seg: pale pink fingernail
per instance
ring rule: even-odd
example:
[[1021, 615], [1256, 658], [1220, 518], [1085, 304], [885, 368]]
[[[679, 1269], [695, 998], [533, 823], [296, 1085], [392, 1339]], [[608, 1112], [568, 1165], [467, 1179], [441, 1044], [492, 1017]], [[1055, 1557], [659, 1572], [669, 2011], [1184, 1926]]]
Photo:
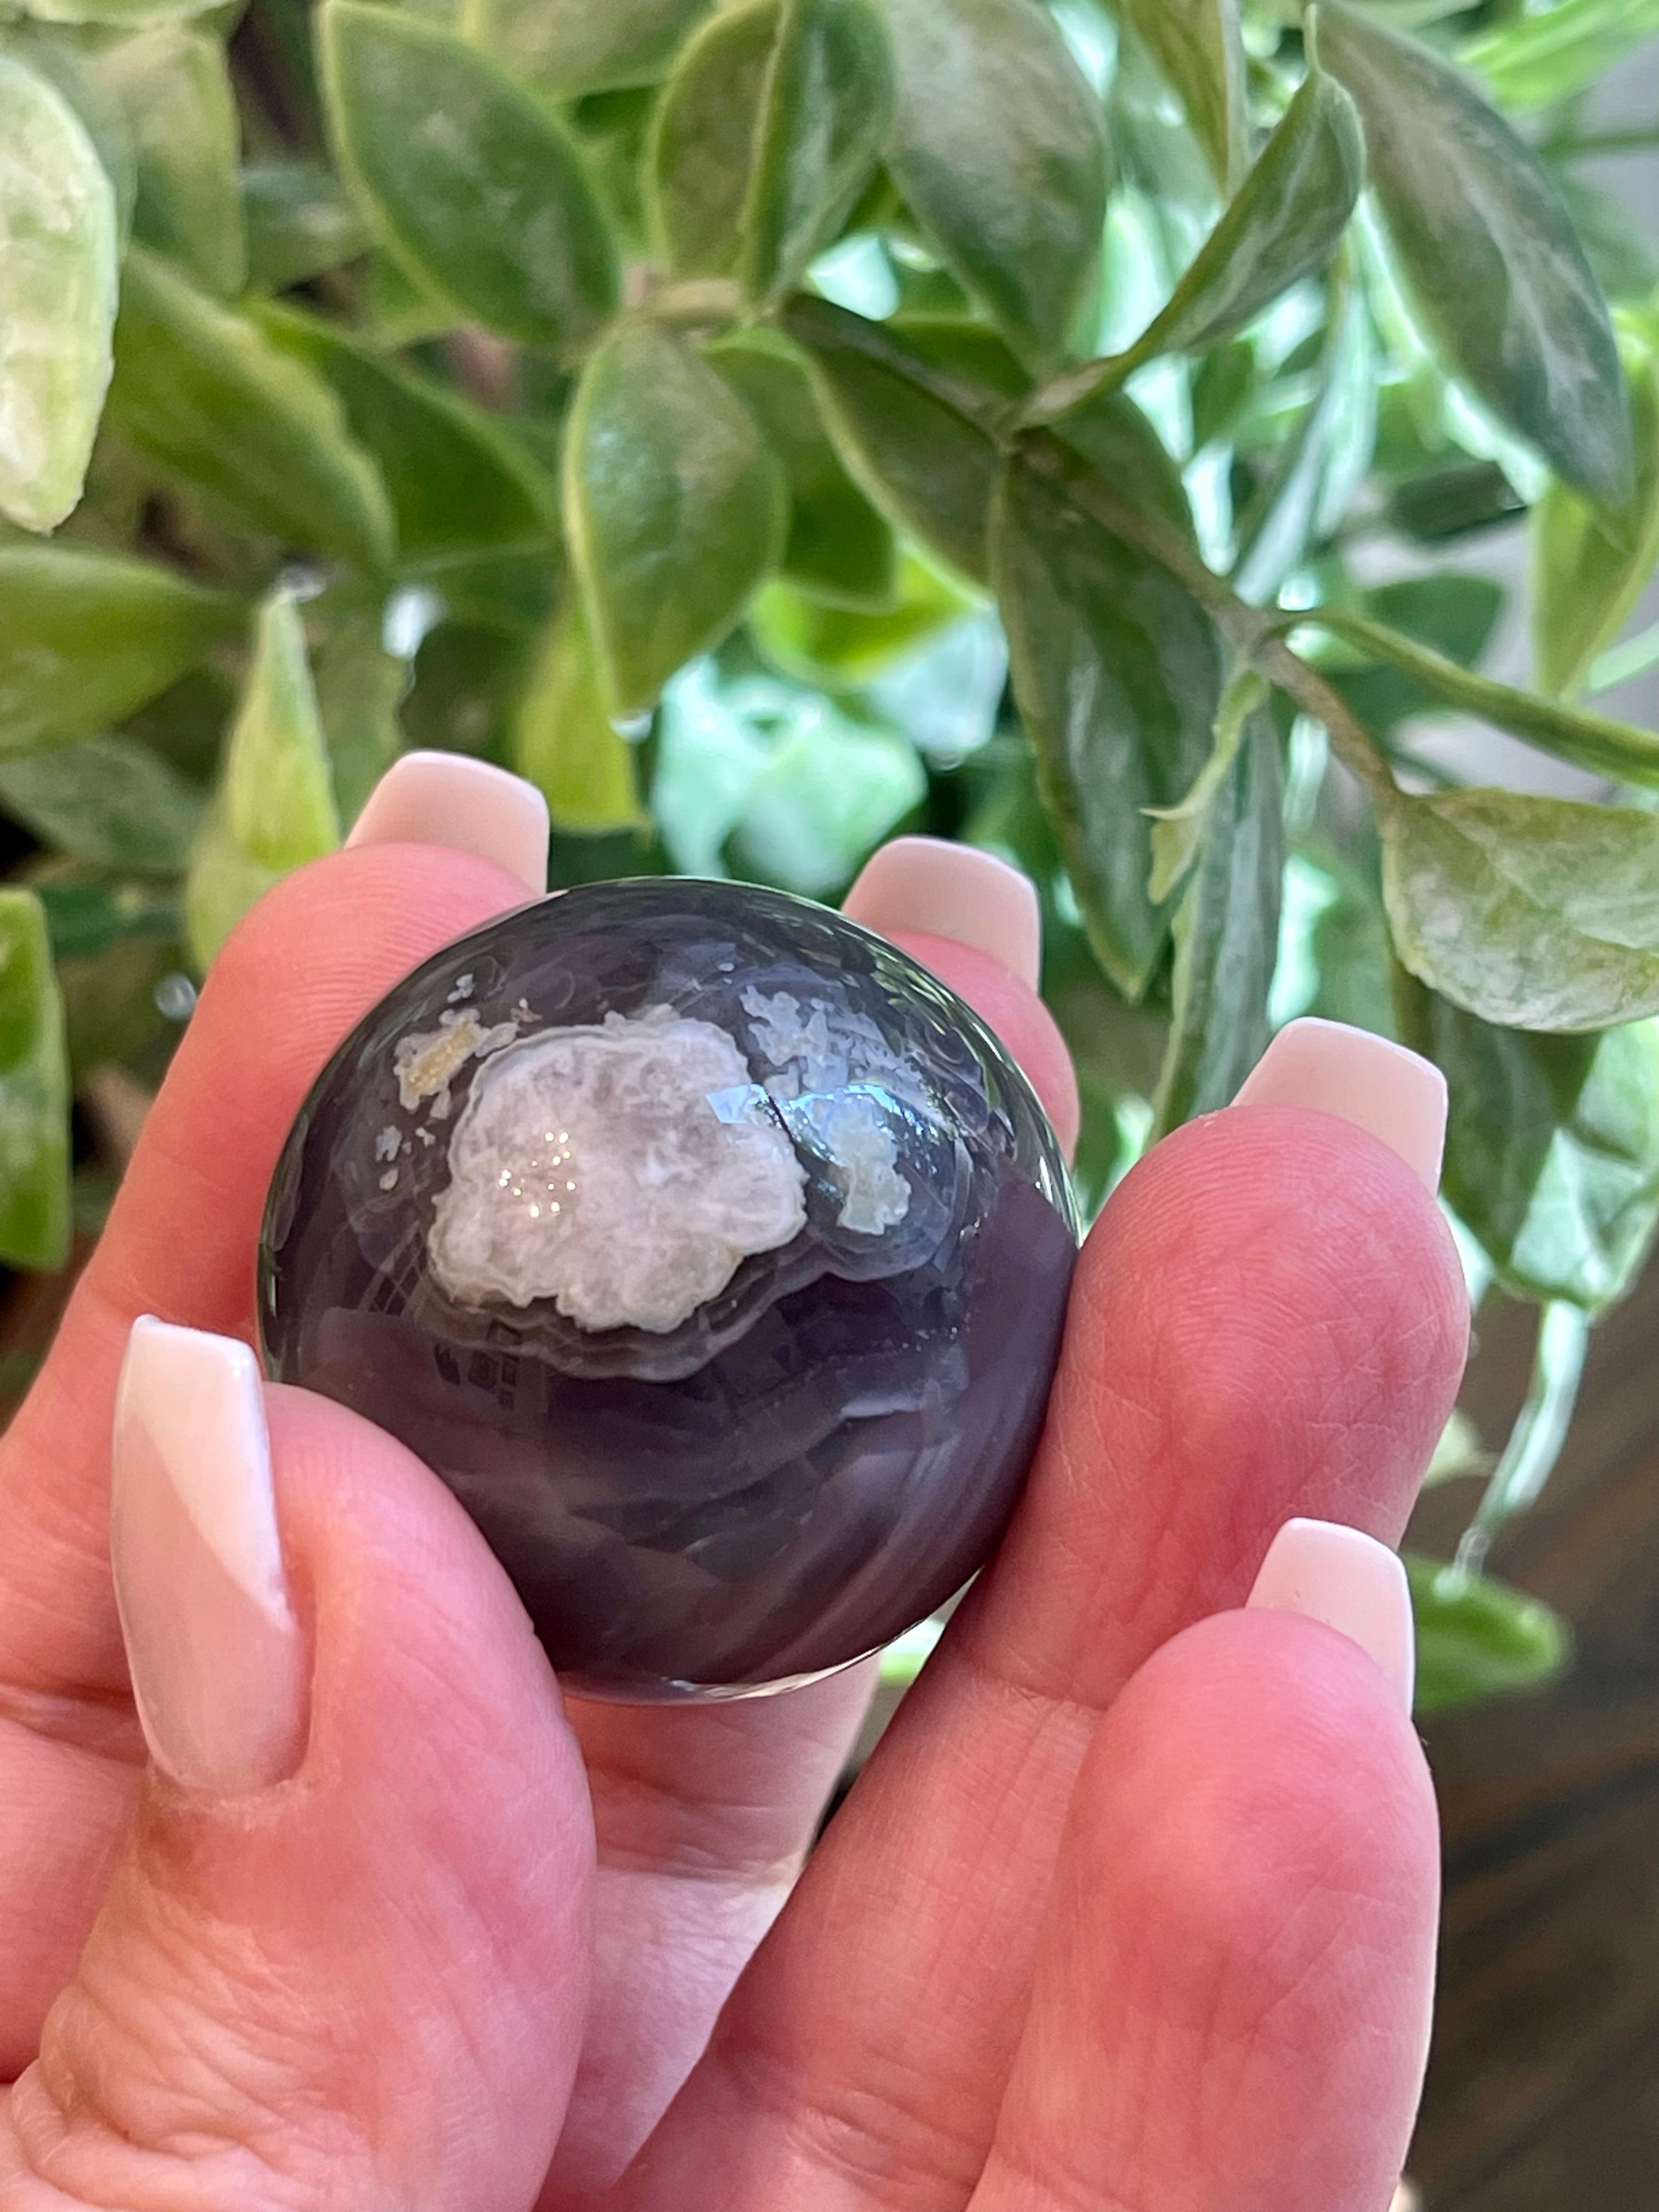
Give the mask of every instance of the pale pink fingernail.
[[1347, 1024], [1310, 1017], [1295, 1020], [1278, 1032], [1235, 1097], [1234, 1105], [1297, 1105], [1327, 1111], [1371, 1133], [1403, 1158], [1432, 1194], [1437, 1189], [1445, 1137], [1448, 1094], [1444, 1075], [1431, 1061], [1389, 1040]]
[[927, 836], [904, 836], [878, 848], [856, 879], [843, 905], [848, 917], [888, 937], [913, 932], [952, 939], [994, 957], [1035, 990], [1041, 970], [1041, 915], [1036, 886], [1021, 871], [980, 848]]
[[308, 1686], [304, 1641], [290, 1602], [276, 1521], [261, 1378], [253, 1354], [242, 1342], [145, 1318], [133, 1325], [118, 1391], [112, 1450], [112, 1554], [118, 1606], [139, 1717], [155, 1762], [183, 1787], [218, 1795], [263, 1790], [295, 1771], [303, 1747]]
[[542, 793], [530, 782], [501, 768], [465, 755], [417, 750], [394, 761], [370, 795], [345, 842], [350, 847], [391, 843], [428, 843], [465, 851], [497, 863], [539, 896], [546, 890], [550, 835], [548, 806]]
[[1358, 1643], [1382, 1668], [1407, 1712], [1411, 1710], [1414, 1685], [1415, 1642], [1409, 1585], [1398, 1554], [1372, 1537], [1347, 1525], [1296, 1517], [1282, 1526], [1266, 1554], [1248, 1601], [1249, 1607], [1293, 1612], [1321, 1622]]

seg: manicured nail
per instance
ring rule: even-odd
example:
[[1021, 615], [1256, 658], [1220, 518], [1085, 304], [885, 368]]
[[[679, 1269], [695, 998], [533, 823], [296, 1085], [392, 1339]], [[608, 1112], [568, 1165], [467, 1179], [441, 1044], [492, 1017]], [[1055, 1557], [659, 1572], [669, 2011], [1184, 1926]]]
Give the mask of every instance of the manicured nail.
[[252, 1353], [243, 1343], [145, 1318], [134, 1323], [119, 1382], [112, 1445], [112, 1553], [118, 1607], [139, 1717], [155, 1762], [182, 1787], [214, 1794], [239, 1794], [266, 1788], [295, 1771], [303, 1747], [308, 1686], [303, 1640], [290, 1603], [277, 1527], [260, 1375]]
[[400, 842], [434, 844], [477, 854], [514, 874], [538, 896], [546, 890], [550, 833], [548, 805], [539, 789], [524, 779], [483, 761], [458, 754], [417, 750], [394, 761], [370, 795], [345, 842], [350, 847]]
[[1303, 1017], [1279, 1031], [1236, 1097], [1234, 1105], [1299, 1105], [1329, 1112], [1371, 1133], [1402, 1158], [1431, 1193], [1437, 1191], [1446, 1128], [1447, 1085], [1440, 1069], [1413, 1051], [1372, 1033], [1338, 1022]]
[[950, 938], [994, 957], [1035, 990], [1041, 969], [1041, 915], [1036, 887], [1022, 872], [984, 850], [932, 837], [904, 836], [889, 842], [875, 853], [855, 881], [843, 905], [849, 918], [886, 936], [915, 933]]
[[1414, 1685], [1415, 1644], [1410, 1593], [1404, 1567], [1397, 1554], [1372, 1537], [1349, 1526], [1307, 1518], [1287, 1521], [1271, 1544], [1248, 1600], [1248, 1607], [1294, 1612], [1322, 1623], [1358, 1644], [1382, 1668], [1407, 1713], [1411, 1711]]

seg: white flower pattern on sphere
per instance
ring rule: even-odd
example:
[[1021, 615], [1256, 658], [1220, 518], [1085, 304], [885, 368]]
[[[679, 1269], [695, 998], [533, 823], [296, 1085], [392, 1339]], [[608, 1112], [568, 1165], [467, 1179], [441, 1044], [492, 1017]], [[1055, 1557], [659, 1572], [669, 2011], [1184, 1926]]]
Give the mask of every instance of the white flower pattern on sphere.
[[750, 1086], [750, 1072], [724, 1029], [654, 1006], [633, 1018], [610, 1014], [602, 1024], [558, 1029], [495, 1054], [476, 1079], [449, 1145], [450, 1183], [437, 1199], [428, 1247], [439, 1283], [459, 1303], [495, 1297], [520, 1307], [550, 1297], [562, 1314], [590, 1331], [629, 1326], [666, 1334], [724, 1288], [745, 1258], [785, 1246], [805, 1225], [805, 1170], [763, 1093], [747, 1113], [717, 1112], [710, 1100]]

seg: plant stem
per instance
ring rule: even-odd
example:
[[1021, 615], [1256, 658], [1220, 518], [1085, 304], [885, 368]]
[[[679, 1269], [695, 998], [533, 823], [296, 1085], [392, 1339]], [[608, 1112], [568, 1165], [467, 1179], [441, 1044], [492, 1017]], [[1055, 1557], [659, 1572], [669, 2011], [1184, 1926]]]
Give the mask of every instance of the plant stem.
[[1597, 131], [1570, 132], [1547, 142], [1542, 150], [1554, 159], [1573, 159], [1630, 153], [1651, 152], [1659, 147], [1659, 130], [1650, 125]]
[[1395, 797], [1395, 787], [1383, 758], [1332, 684], [1285, 643], [1285, 630], [1314, 618], [1311, 613], [1252, 607], [1208, 568], [1195, 547], [1175, 525], [1129, 502], [1052, 433], [1028, 433], [1018, 443], [1026, 462], [1063, 486], [1075, 505], [1110, 532], [1167, 569], [1205, 609], [1237, 657], [1275, 684], [1327, 730], [1333, 751], [1381, 805]]
[[665, 284], [648, 292], [641, 304], [642, 313], [654, 322], [687, 329], [732, 321], [742, 316], [744, 303], [740, 286], [732, 278], [711, 277]]

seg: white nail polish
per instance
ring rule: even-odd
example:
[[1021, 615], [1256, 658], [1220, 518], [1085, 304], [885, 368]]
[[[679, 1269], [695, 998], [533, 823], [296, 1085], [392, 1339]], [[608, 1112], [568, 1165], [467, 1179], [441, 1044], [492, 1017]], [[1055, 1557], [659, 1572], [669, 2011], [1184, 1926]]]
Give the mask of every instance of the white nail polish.
[[1235, 1106], [1299, 1105], [1328, 1112], [1371, 1133], [1402, 1158], [1431, 1193], [1437, 1190], [1446, 1127], [1447, 1086], [1442, 1071], [1421, 1056], [1387, 1039], [1347, 1024], [1304, 1017], [1288, 1024], [1276, 1035], [1233, 1101]]
[[118, 1606], [140, 1719], [155, 1763], [185, 1788], [233, 1795], [268, 1786], [294, 1771], [302, 1748], [307, 1689], [303, 1638], [290, 1601], [276, 1519], [261, 1379], [254, 1356], [245, 1343], [141, 1317], [132, 1328], [118, 1392], [112, 1455], [112, 1556]]
[[374, 788], [346, 841], [349, 847], [392, 843], [428, 843], [469, 852], [498, 864], [539, 896], [546, 889], [550, 836], [548, 805], [542, 793], [530, 782], [490, 763], [458, 754], [425, 750], [407, 753], [392, 763]]
[[955, 842], [921, 836], [895, 839], [877, 851], [857, 878], [843, 905], [848, 917], [886, 936], [917, 933], [951, 939], [991, 955], [1035, 990], [1041, 970], [1041, 914], [1036, 887], [1023, 872], [988, 852]]
[[1281, 1527], [1265, 1557], [1248, 1601], [1248, 1607], [1293, 1612], [1321, 1622], [1358, 1643], [1381, 1667], [1405, 1710], [1410, 1712], [1414, 1688], [1415, 1645], [1410, 1591], [1404, 1567], [1396, 1553], [1371, 1536], [1346, 1525], [1296, 1517]]

